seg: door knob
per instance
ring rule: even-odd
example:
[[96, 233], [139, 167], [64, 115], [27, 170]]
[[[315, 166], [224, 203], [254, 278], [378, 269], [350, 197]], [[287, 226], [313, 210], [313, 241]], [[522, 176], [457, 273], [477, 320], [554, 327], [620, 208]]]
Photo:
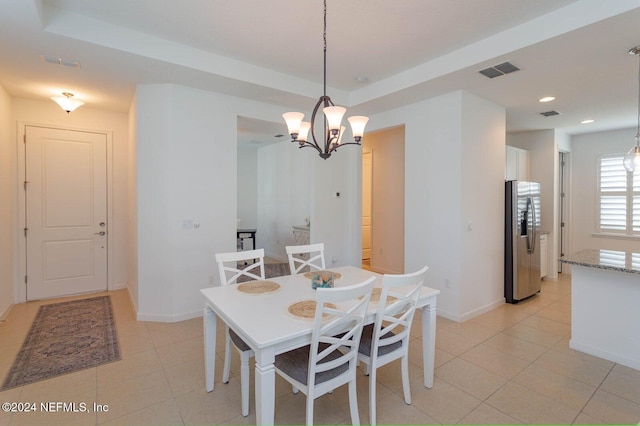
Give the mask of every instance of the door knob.
[[94, 233], [94, 235], [99, 235], [103, 236], [107, 233], [104, 231], [100, 231], [102, 232]]

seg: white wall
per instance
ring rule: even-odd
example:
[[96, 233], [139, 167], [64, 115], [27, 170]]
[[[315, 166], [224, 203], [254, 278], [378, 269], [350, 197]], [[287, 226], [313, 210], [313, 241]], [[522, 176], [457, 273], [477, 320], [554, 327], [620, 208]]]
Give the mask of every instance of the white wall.
[[[237, 190], [237, 115], [275, 122], [283, 110], [278, 107], [177, 85], [139, 85], [136, 92], [135, 111], [136, 177], [137, 209], [137, 294], [138, 320], [176, 321], [201, 315], [202, 303], [199, 289], [220, 284], [213, 254], [236, 250]], [[279, 172], [290, 180], [292, 176], [290, 169], [283, 169]], [[185, 230], [184, 223], [198, 225]], [[258, 228], [258, 237], [263, 232]]]
[[257, 170], [259, 178], [257, 184], [258, 191], [257, 196], [258, 227], [256, 236], [258, 248], [264, 248], [268, 256], [286, 261], [287, 257], [285, 250], [285, 245], [294, 245], [292, 226], [305, 224], [305, 217], [309, 216], [312, 221], [311, 226], [313, 230], [317, 224], [312, 216], [313, 209], [312, 200], [314, 190], [313, 167], [314, 162], [321, 161], [314, 150], [297, 148], [293, 143], [287, 141], [269, 145], [258, 150]]
[[[430, 265], [427, 285], [441, 290], [438, 300], [438, 313], [459, 322], [504, 303], [503, 284], [503, 216], [504, 144], [505, 112], [503, 108], [465, 92], [458, 91], [374, 116], [369, 121], [377, 128], [384, 128], [405, 124], [405, 271], [416, 270], [425, 265]], [[469, 219], [472, 223], [472, 231], [466, 231]], [[481, 297], [472, 300], [467, 294]]]
[[372, 152], [373, 167], [372, 186], [372, 213], [371, 268], [378, 272], [399, 274], [404, 272], [404, 243], [405, 173], [404, 126], [370, 133], [363, 140], [363, 146]]
[[[238, 115], [277, 122], [282, 108], [174, 85], [145, 85], [138, 87], [136, 103], [136, 134], [138, 226], [138, 318], [173, 321], [201, 314], [200, 289], [218, 281], [212, 255], [217, 251], [234, 251], [237, 211], [237, 174], [236, 119]], [[426, 264], [430, 266], [429, 285], [442, 289], [438, 311], [454, 319], [464, 320], [504, 301], [502, 293], [494, 300], [498, 288], [502, 288], [502, 190], [504, 155], [504, 109], [467, 93], [457, 92], [372, 117], [378, 130], [405, 124], [406, 197], [405, 202], [405, 271], [415, 270]], [[272, 242], [260, 240], [270, 235], [280, 247], [292, 235], [290, 227], [311, 216], [311, 241], [324, 241], [329, 266], [359, 265], [361, 253], [361, 147], [343, 147], [325, 162], [312, 150], [300, 150], [287, 143], [261, 148], [258, 154], [259, 197], [258, 212], [258, 245], [270, 249]], [[185, 218], [200, 224], [198, 229], [181, 229]], [[262, 205], [261, 194], [283, 207]], [[261, 225], [262, 209], [278, 212], [263, 215], [271, 221]], [[473, 232], [466, 232], [466, 220], [474, 220]], [[460, 296], [467, 293], [474, 295], [463, 301]], [[462, 156], [463, 148], [471, 150]]]
[[572, 196], [572, 212], [571, 216], [572, 228], [571, 238], [572, 252], [576, 252], [584, 249], [606, 249], [639, 252], [639, 239], [628, 239], [612, 237], [604, 235], [595, 235], [597, 223], [598, 201], [596, 196], [597, 180], [597, 159], [599, 155], [619, 153], [624, 154], [634, 145], [636, 129], [625, 129], [572, 136], [571, 164], [572, 178], [571, 192]]
[[128, 234], [127, 279], [129, 294], [135, 310], [137, 313], [139, 310], [138, 302], [139, 298], [138, 285], [138, 236], [137, 231], [138, 227], [137, 174], [137, 96], [134, 95], [130, 106], [128, 135], [129, 139], [128, 162], [127, 166], [128, 174], [128, 213], [127, 230]]
[[[112, 137], [112, 158], [108, 159], [111, 166], [112, 177], [111, 181], [113, 198], [111, 207], [113, 215], [113, 221], [109, 225], [109, 236], [110, 252], [114, 258], [109, 261], [111, 267], [109, 279], [115, 288], [123, 288], [127, 286], [128, 226], [128, 156], [129, 152], [128, 127], [128, 119], [126, 114], [93, 108], [89, 105], [85, 105], [69, 114], [65, 112], [56, 104], [52, 101], [39, 101], [26, 99], [12, 98], [11, 140], [13, 144], [21, 130], [17, 128], [17, 123], [39, 124], [72, 129], [103, 131], [111, 133]], [[14, 257], [14, 268], [18, 269], [18, 255]], [[17, 253], [17, 242], [14, 240], [14, 253]], [[16, 285], [21, 285], [18, 277]]]
[[11, 98], [4, 88], [0, 85], [0, 320], [5, 315], [14, 302], [14, 260], [13, 243], [15, 228], [12, 219], [15, 212], [15, 139], [11, 139], [13, 125], [11, 119]]
[[241, 221], [241, 228], [256, 228], [258, 223], [257, 210], [258, 188], [257, 153], [258, 149], [249, 147], [250, 148], [238, 148], [237, 156], [238, 160], [237, 193], [237, 201], [238, 217]]
[[461, 136], [462, 154], [462, 211], [458, 228], [462, 229], [461, 244], [462, 249], [461, 266], [460, 320], [467, 319], [487, 311], [504, 302], [504, 187], [505, 141], [505, 111], [502, 107], [466, 92], [462, 92], [462, 132]]

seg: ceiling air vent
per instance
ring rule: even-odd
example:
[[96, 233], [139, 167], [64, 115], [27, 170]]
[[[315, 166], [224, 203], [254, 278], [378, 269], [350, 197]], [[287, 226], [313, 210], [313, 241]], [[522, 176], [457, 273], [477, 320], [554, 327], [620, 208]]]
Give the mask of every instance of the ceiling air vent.
[[541, 112], [540, 114], [543, 116], [547, 117], [552, 116], [560, 115], [560, 113], [556, 111], [552, 110], [552, 111]]
[[499, 64], [489, 68], [479, 71], [479, 73], [489, 78], [493, 78], [514, 72], [520, 69], [508, 61], [503, 63]]

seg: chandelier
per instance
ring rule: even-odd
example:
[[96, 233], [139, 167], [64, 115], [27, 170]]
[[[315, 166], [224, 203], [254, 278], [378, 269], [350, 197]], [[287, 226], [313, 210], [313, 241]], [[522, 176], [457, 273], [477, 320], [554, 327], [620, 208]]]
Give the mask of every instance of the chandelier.
[[[638, 122], [637, 133], [635, 137], [636, 142], [635, 146], [631, 148], [625, 156], [623, 162], [623, 164], [626, 170], [632, 172], [635, 170], [640, 170], [640, 66], [639, 64], [638, 80], [639, 84], [638, 91]], [[637, 46], [629, 50], [629, 54], [638, 55], [640, 58], [640, 46]]]
[[[287, 112], [283, 115], [293, 142], [299, 143], [299, 148], [310, 147], [317, 150], [321, 158], [326, 160], [339, 147], [345, 145], [360, 145], [368, 117], [362, 116], [352, 116], [347, 119], [351, 125], [354, 142], [342, 142], [342, 138], [345, 127], [341, 125], [343, 116], [346, 112], [346, 108], [334, 104], [326, 93], [327, 82], [326, 75], [327, 68], [326, 15], [326, 0], [324, 0], [324, 29], [323, 33], [324, 51], [324, 94], [320, 97], [313, 110], [310, 122], [304, 121], [304, 114], [299, 112]], [[324, 115], [323, 140], [318, 144], [315, 133], [315, 121], [318, 111], [321, 106]], [[311, 140], [308, 140], [309, 130], [311, 134]]]

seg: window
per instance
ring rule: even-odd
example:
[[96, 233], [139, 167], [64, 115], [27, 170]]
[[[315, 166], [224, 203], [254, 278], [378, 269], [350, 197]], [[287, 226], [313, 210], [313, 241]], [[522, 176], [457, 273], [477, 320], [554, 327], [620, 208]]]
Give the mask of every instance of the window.
[[624, 154], [602, 155], [598, 162], [598, 189], [599, 211], [598, 231], [606, 233], [616, 233], [624, 235], [640, 235], [640, 171], [627, 172], [623, 165]]

